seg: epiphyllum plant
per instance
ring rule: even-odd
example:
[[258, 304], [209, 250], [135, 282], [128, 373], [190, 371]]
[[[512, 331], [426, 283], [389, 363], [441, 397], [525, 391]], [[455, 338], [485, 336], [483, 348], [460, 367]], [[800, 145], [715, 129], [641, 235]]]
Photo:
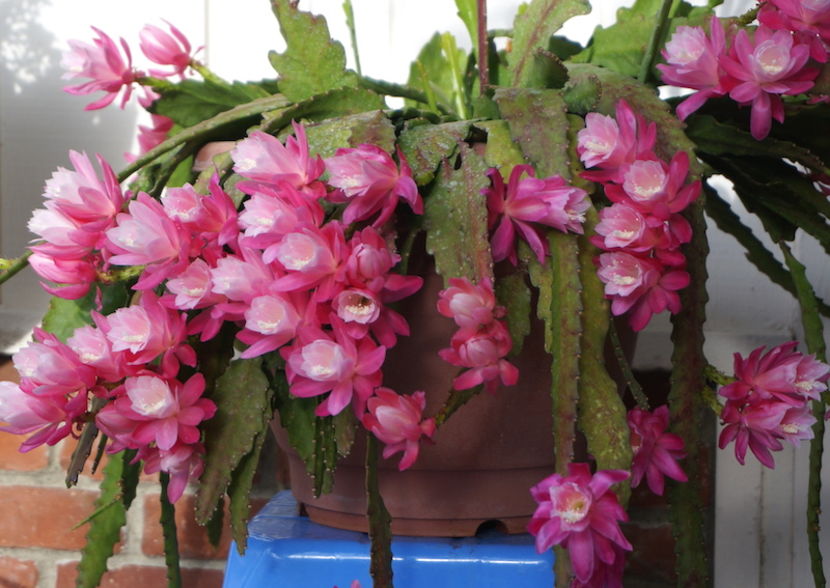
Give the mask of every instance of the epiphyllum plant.
[[[620, 585], [629, 543], [622, 531], [629, 484], [668, 494], [674, 513], [679, 586], [704, 585], [709, 567], [701, 507], [708, 454], [702, 434], [709, 407], [723, 419], [720, 447], [733, 443], [741, 464], [750, 450], [768, 468], [784, 443], [812, 439], [809, 540], [816, 583], [824, 583], [816, 523], [827, 378], [820, 315], [829, 315], [788, 246], [800, 226], [830, 250], [828, 148], [816, 130], [827, 120], [825, 66], [830, 38], [830, 3], [769, 0], [747, 15], [723, 19], [683, 1], [637, 2], [584, 48], [556, 34], [564, 21], [591, 8], [585, 0], [534, 0], [517, 15], [512, 31], [487, 32], [484, 2], [456, 1], [476, 47], [469, 56], [448, 35], [436, 36], [422, 52], [406, 87], [380, 82], [346, 69], [343, 47], [329, 38], [326, 23], [285, 0], [272, 0], [288, 49], [271, 55], [276, 81], [226, 83], [196, 59], [189, 41], [172, 25], [142, 29], [139, 47], [154, 69], [135, 69], [129, 44], [94, 28], [93, 43], [73, 41], [64, 61], [69, 93], [91, 96], [90, 110], [136, 98], [151, 114], [152, 125], [139, 127], [140, 152], [119, 175], [106, 160], [74, 152], [46, 183], [44, 207], [35, 211], [28, 226], [37, 237], [27, 254], [4, 262], [3, 282], [29, 263], [55, 297], [32, 343], [14, 356], [21, 384], [0, 383], [1, 428], [26, 436], [21, 451], [73, 436], [78, 442], [66, 480], [72, 485], [95, 443], [109, 454], [94, 537], [112, 537], [88, 544], [78, 575], [83, 586], [97, 585], [120, 528], [139, 469], [161, 473], [166, 532], [173, 530], [172, 507], [190, 481], [198, 484], [197, 517], [214, 524], [216, 506], [227, 491], [238, 544], [244, 549], [247, 497], [269, 420], [277, 410], [322, 492], [332, 484], [326, 456], [348, 451], [349, 427], [368, 431], [368, 495], [375, 584], [392, 585], [388, 521], [376, 477], [378, 445], [405, 470], [453, 410], [480, 390], [505, 395], [521, 376], [510, 355], [530, 331], [528, 300], [536, 300], [552, 359], [556, 471], [529, 490], [539, 505], [529, 527], [540, 551], [559, 546], [557, 579], [579, 586]], [[702, 351], [706, 290], [704, 212], [736, 239], [759, 270], [799, 299], [809, 356], [794, 341], [736, 356], [734, 379], [710, 369]], [[424, 414], [429, 390], [391, 390], [382, 378], [386, 355], [417, 317], [401, 315], [394, 304], [420, 290], [422, 279], [405, 271], [421, 231], [445, 285], [435, 309], [458, 327], [439, 355], [457, 370], [448, 404], [438, 415]], [[635, 408], [629, 410], [603, 365], [606, 337], [620, 350], [611, 316], [624, 317], [635, 331], [666, 310], [673, 316], [674, 370], [668, 406], [650, 407], [620, 351], [617, 355]], [[726, 175], [784, 256], [783, 266], [706, 182], [715, 173]], [[577, 428], [584, 434], [594, 463], [570, 463]], [[653, 90], [662, 83], [687, 88], [692, 94], [663, 102]], [[385, 95], [406, 98], [405, 109], [387, 109]], [[170, 582], [179, 584], [176, 553], [170, 552]], [[511, 36], [509, 51], [496, 50], [496, 36]]]

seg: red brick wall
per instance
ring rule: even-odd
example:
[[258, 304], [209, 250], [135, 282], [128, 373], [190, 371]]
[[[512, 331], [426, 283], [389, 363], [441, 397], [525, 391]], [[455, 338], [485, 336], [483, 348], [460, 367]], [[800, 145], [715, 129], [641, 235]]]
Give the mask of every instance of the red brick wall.
[[[70, 441], [52, 448], [42, 447], [22, 455], [16, 450], [23, 438], [0, 431], [0, 588], [74, 588], [79, 549], [84, 543], [87, 525], [73, 531], [73, 527], [92, 512], [100, 475], [82, 474], [76, 488], [68, 490], [64, 484], [65, 467], [74, 444]], [[144, 476], [139, 485], [138, 494], [128, 514], [128, 524], [122, 532], [122, 540], [109, 564], [109, 570], [100, 586], [115, 588], [153, 588], [166, 585], [166, 572], [159, 524], [159, 487], [155, 477]], [[183, 585], [187, 587], [212, 588], [222, 586], [224, 566], [231, 535], [226, 527], [218, 548], [211, 547], [203, 530], [193, 519], [193, 496], [188, 492], [177, 504], [177, 523], [183, 571]], [[265, 482], [254, 507], [261, 506], [274, 490]], [[7, 364], [0, 367], [0, 380], [14, 380], [15, 374]]]

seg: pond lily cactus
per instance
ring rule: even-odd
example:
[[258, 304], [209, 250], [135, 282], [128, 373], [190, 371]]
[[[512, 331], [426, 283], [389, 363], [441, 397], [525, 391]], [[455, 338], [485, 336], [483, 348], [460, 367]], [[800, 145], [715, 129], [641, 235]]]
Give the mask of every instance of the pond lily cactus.
[[[552, 395], [556, 470], [528, 491], [539, 505], [528, 526], [540, 551], [557, 548], [557, 582], [579, 586], [620, 586], [631, 544], [623, 533], [629, 489], [643, 483], [672, 503], [679, 586], [707, 585], [711, 555], [701, 514], [709, 468], [704, 422], [721, 418], [720, 448], [731, 446], [742, 465], [750, 452], [769, 469], [784, 442], [814, 444], [809, 489], [809, 545], [817, 586], [824, 580], [818, 537], [820, 462], [830, 368], [826, 363], [821, 317], [830, 315], [789, 246], [800, 228], [830, 251], [830, 150], [818, 130], [829, 120], [827, 74], [830, 1], [765, 0], [747, 14], [717, 18], [714, 5], [638, 0], [584, 47], [560, 35], [562, 23], [591, 9], [587, 0], [532, 0], [518, 12], [511, 30], [487, 31], [484, 0], [456, 0], [475, 48], [464, 52], [449, 34], [435, 36], [420, 53], [405, 86], [378, 81], [346, 68], [345, 48], [330, 38], [326, 23], [287, 0], [271, 0], [288, 48], [270, 55], [276, 78], [257, 82], [229, 82], [212, 73], [177, 27], [148, 25], [137, 34], [146, 69], [137, 69], [130, 44], [93, 27], [91, 41], [72, 41], [64, 57], [66, 92], [90, 97], [87, 111], [137, 101], [152, 117], [138, 129], [140, 150], [118, 174], [114, 163], [73, 151], [44, 186], [44, 204], [31, 215], [32, 246], [21, 257], [2, 260], [1, 282], [30, 265], [54, 298], [33, 340], [13, 357], [21, 383], [0, 382], [0, 429], [23, 435], [21, 452], [72, 437], [78, 442], [66, 478], [71, 486], [97, 442], [109, 456], [93, 528], [120, 529], [140, 470], [160, 473], [167, 533], [174, 526], [173, 507], [189, 483], [197, 485], [197, 519], [208, 525], [227, 493], [237, 544], [244, 550], [247, 501], [269, 423], [278, 414], [291, 443], [315, 475], [316, 492], [327, 492], [336, 473], [330, 456], [349, 453], [355, 430], [367, 431], [369, 524], [375, 586], [393, 585], [388, 520], [375, 473], [380, 455], [405, 471], [458, 407], [479, 393], [507, 395], [523, 375], [513, 362], [538, 315], [553, 368]], [[718, 373], [703, 355], [708, 248], [704, 214], [733, 237], [753, 264], [800, 303], [805, 341], [735, 353], [734, 376]], [[387, 353], [424, 318], [401, 313], [398, 303], [422, 289], [423, 276], [408, 272], [410, 258], [426, 255], [445, 282], [433, 310], [458, 328], [439, 353], [454, 376], [449, 402], [438, 414], [426, 414], [431, 390], [393, 390], [383, 382]], [[672, 386], [667, 405], [650, 406], [620, 347], [618, 325], [639, 331], [665, 311], [673, 324]], [[79, 582], [97, 586], [119, 534], [102, 532], [84, 549]], [[717, 173], [726, 177], [770, 238], [762, 241], [708, 182]], [[610, 341], [627, 385], [620, 391], [606, 370], [605, 340]], [[168, 552], [170, 585], [180, 585], [176, 552]], [[587, 457], [573, 463], [577, 430], [587, 442]], [[388, 107], [386, 97], [403, 98], [403, 107]]]

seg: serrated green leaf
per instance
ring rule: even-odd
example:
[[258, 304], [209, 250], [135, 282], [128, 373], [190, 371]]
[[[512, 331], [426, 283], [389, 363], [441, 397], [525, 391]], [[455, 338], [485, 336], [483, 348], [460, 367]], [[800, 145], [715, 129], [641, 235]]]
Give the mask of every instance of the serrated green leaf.
[[463, 121], [436, 125], [420, 125], [404, 130], [398, 140], [398, 145], [406, 158], [412, 172], [413, 177], [418, 185], [425, 185], [432, 181], [439, 164], [445, 159], [451, 158], [456, 151], [460, 142], [465, 140], [469, 133], [470, 123]]
[[486, 202], [480, 191], [490, 185], [486, 173], [488, 168], [483, 158], [462, 143], [460, 147], [460, 167], [456, 170], [446, 160], [439, 170], [432, 190], [425, 204], [424, 224], [427, 231], [426, 249], [434, 258], [437, 273], [444, 277], [445, 285], [452, 277], [466, 277], [475, 283], [487, 277], [492, 279], [492, 258], [489, 245]]
[[514, 166], [527, 163], [526, 158], [510, 134], [510, 129], [506, 121], [498, 119], [476, 123], [476, 127], [484, 130], [487, 134], [487, 142], [485, 152], [485, 160], [488, 166], [498, 168], [504, 178], [508, 178]]
[[335, 440], [338, 456], [346, 456], [350, 453], [355, 440], [356, 431], [359, 423], [358, 423], [353, 411], [349, 410], [344, 410], [333, 417], [333, 423]]
[[270, 434], [267, 428], [269, 419], [266, 417], [263, 432], [256, 436], [252, 449], [240, 461], [233, 473], [232, 479], [228, 488], [230, 520], [232, 535], [240, 555], [244, 555], [247, 543], [247, 523], [250, 516], [250, 494], [266, 435]]
[[218, 380], [210, 398], [217, 406], [216, 415], [205, 425], [205, 443], [206, 453], [205, 466], [196, 500], [196, 520], [203, 525], [211, 518], [232, 478], [232, 473], [245, 455], [249, 453], [257, 438], [268, 426], [262, 415], [270, 415], [272, 408], [272, 393], [262, 368], [262, 358], [234, 360]]
[[533, 0], [525, 10], [518, 12], [514, 20], [512, 49], [508, 56], [508, 61], [512, 87], [526, 87], [529, 81], [540, 77], [534, 70], [539, 65], [533, 60], [538, 50], [548, 50], [551, 37], [561, 28], [562, 24], [572, 17], [588, 13], [591, 8], [589, 3], [584, 0]]
[[373, 144], [391, 153], [395, 151], [395, 132], [394, 127], [385, 114], [381, 111], [377, 110], [325, 120], [317, 124], [311, 124], [306, 127], [310, 152], [321, 156], [325, 158], [334, 155], [337, 149], [348, 146], [355, 147], [364, 143]]
[[48, 309], [42, 320], [42, 328], [54, 335], [63, 342], [73, 335], [75, 329], [84, 326], [94, 324], [89, 313], [94, 307], [94, 289], [84, 297], [76, 300], [68, 300], [54, 296], [50, 301]]
[[498, 89], [495, 94], [495, 99], [498, 105], [503, 119], [507, 121], [512, 138], [516, 141], [528, 160], [533, 163], [540, 177], [545, 177], [557, 174], [566, 179], [570, 178], [568, 147], [568, 134], [569, 122], [566, 115], [567, 108], [561, 93], [555, 90], [519, 89]]
[[269, 55], [270, 62], [279, 75], [278, 81], [281, 92], [292, 101], [297, 102], [305, 100], [315, 95], [337, 88], [358, 86], [358, 79], [354, 72], [346, 69], [346, 59], [345, 52], [341, 44], [331, 39], [325, 18], [298, 10], [295, 2], [288, 0], [271, 0], [272, 8], [279, 21], [281, 32], [287, 44], [286, 52], [280, 54], [272, 51]]
[[153, 113], [169, 117], [182, 128], [190, 127], [238, 105], [270, 95], [257, 85], [238, 82], [226, 85], [207, 80], [202, 81], [189, 79], [178, 82], [169, 88], [159, 88], [161, 97], [154, 102], [149, 109]]
[[124, 453], [111, 457], [103, 471], [104, 476], [100, 486], [100, 494], [95, 503], [96, 510], [101, 509], [91, 520], [84, 547], [81, 551], [81, 559], [78, 565], [78, 573], [76, 584], [77, 588], [94, 588], [98, 586], [103, 575], [107, 569], [107, 561], [114, 551], [114, 546], [120, 539], [120, 530], [126, 523], [126, 508], [121, 498], [122, 492], [121, 481], [125, 466]]
[[216, 508], [214, 514], [206, 524], [205, 528], [208, 539], [210, 543], [213, 547], [218, 547], [221, 540], [222, 533], [224, 529], [224, 509], [220, 508]]
[[514, 273], [497, 279], [495, 286], [495, 292], [498, 303], [507, 309], [506, 319], [513, 346], [511, 350], [511, 355], [518, 355], [522, 348], [525, 337], [530, 333], [531, 325], [531, 294], [524, 273]]

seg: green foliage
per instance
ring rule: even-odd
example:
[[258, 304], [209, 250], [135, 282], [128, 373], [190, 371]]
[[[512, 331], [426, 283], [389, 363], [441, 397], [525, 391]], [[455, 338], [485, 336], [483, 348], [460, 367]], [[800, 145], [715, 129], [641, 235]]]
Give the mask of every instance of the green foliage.
[[231, 362], [227, 369], [218, 379], [210, 398], [217, 406], [216, 415], [205, 425], [205, 445], [206, 451], [205, 466], [196, 500], [196, 519], [203, 525], [212, 517], [232, 479], [233, 473], [266, 429], [272, 410], [272, 392], [262, 368], [262, 358], [242, 359]]
[[[462, 87], [459, 78], [467, 60], [467, 53], [457, 47], [455, 41], [448, 33], [443, 34], [435, 33], [431, 39], [423, 46], [416, 59], [411, 65], [407, 84], [411, 87], [419, 90], [426, 95], [430, 109], [437, 113], [441, 113], [440, 105], [446, 110], [458, 112], [457, 105], [464, 102], [464, 96], [460, 94]], [[421, 106], [413, 101], [407, 101], [407, 106]]]
[[281, 92], [292, 101], [299, 102], [321, 93], [344, 87], [357, 87], [358, 79], [355, 73], [346, 69], [346, 59], [344, 50], [341, 44], [331, 39], [325, 18], [301, 11], [297, 8], [296, 3], [289, 0], [271, 0], [272, 8], [279, 21], [282, 34], [288, 46], [284, 53], [269, 52], [269, 58], [273, 67], [279, 74], [279, 87]]
[[465, 25], [470, 37], [472, 46], [477, 48], [478, 39], [477, 16], [477, 4], [476, 0], [454, 0], [458, 11], [458, 15]]
[[432, 181], [439, 165], [443, 160], [451, 158], [455, 153], [460, 142], [466, 139], [469, 133], [470, 123], [465, 121], [435, 125], [427, 124], [406, 128], [401, 134], [398, 140], [398, 145], [406, 158], [417, 184], [424, 185]]
[[506, 318], [510, 335], [513, 345], [510, 355], [516, 355], [520, 353], [525, 338], [531, 331], [531, 293], [523, 273], [513, 273], [496, 279], [495, 292], [499, 304], [504, 306], [507, 311]]
[[100, 494], [95, 503], [96, 511], [90, 519], [90, 525], [86, 538], [86, 543], [81, 552], [81, 559], [78, 565], [78, 574], [76, 586], [80, 588], [94, 588], [99, 585], [101, 578], [107, 569], [107, 560], [113, 553], [115, 544], [120, 540], [120, 530], [126, 523], [126, 512], [134, 496], [138, 480], [137, 465], [131, 465], [127, 462], [132, 458], [134, 452], [123, 452], [110, 458], [103, 472], [104, 476], [100, 486]]
[[475, 283], [484, 278], [492, 278], [492, 260], [487, 229], [487, 211], [485, 199], [481, 197], [481, 190], [489, 186], [489, 180], [486, 175], [487, 167], [484, 159], [462, 143], [459, 156], [461, 165], [455, 170], [448, 160], [442, 164], [425, 206], [424, 223], [427, 233], [427, 250], [435, 259], [436, 271], [444, 277], [445, 285], [452, 277], [466, 277]]
[[[264, 429], [255, 437], [252, 449], [240, 461], [234, 471], [228, 488], [230, 520], [233, 539], [235, 540], [239, 554], [243, 556], [247, 543], [247, 524], [250, 514], [250, 502], [249, 498], [257, 468], [266, 436], [270, 433], [267, 426], [270, 421], [269, 411], [265, 411], [263, 415]], [[216, 512], [222, 512], [221, 508]]]
[[92, 324], [90, 312], [94, 307], [94, 295], [92, 291], [82, 298], [75, 300], [68, 300], [54, 296], [50, 300], [48, 309], [42, 320], [42, 328], [46, 331], [52, 333], [60, 340], [64, 342], [72, 335], [77, 328]]
[[167, 497], [167, 491], [169, 484], [169, 474], [165, 472], [159, 472], [161, 489], [160, 496], [160, 523], [162, 528], [165, 562], [167, 572], [168, 588], [180, 588], [182, 585], [180, 565], [180, 559], [174, 506]]
[[374, 144], [390, 153], [394, 153], [395, 147], [395, 138], [394, 127], [385, 114], [380, 109], [326, 120], [314, 125], [310, 125], [306, 128], [309, 144], [309, 152], [318, 154], [324, 158], [332, 156], [338, 148], [347, 147], [356, 147], [360, 144], [367, 143]]
[[555, 90], [509, 89], [498, 89], [495, 94], [495, 99], [498, 105], [503, 119], [507, 121], [511, 136], [529, 161], [533, 163], [540, 178], [558, 174], [567, 179], [571, 178], [568, 151], [568, 132], [569, 122], [566, 115], [567, 107], [561, 93]]
[[269, 96], [268, 92], [254, 84], [235, 82], [231, 84], [221, 84], [213, 81], [183, 80], [174, 86], [159, 88], [160, 98], [153, 103], [149, 110], [153, 113], [169, 117], [182, 128], [190, 127], [236, 106], [247, 103], [254, 99]]
[[513, 29], [513, 44], [508, 60], [511, 76], [509, 85], [520, 87], [535, 86], [539, 85], [539, 80], [544, 78], [544, 69], [548, 66], [543, 62], [537, 61], [538, 50], [548, 50], [551, 37], [561, 28], [562, 24], [572, 17], [589, 13], [591, 6], [586, 0], [532, 0], [525, 10], [519, 12], [515, 18]]

